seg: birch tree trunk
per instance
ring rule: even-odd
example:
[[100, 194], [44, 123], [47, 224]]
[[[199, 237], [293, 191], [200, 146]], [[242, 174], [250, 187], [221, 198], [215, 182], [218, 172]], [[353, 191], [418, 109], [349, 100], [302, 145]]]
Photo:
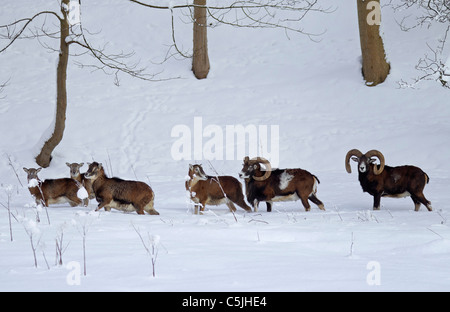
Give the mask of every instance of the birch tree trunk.
[[[67, 104], [67, 94], [66, 85], [67, 69], [69, 54], [69, 46], [66, 42], [66, 39], [69, 35], [69, 29], [68, 14], [65, 10], [63, 4], [61, 10], [63, 17], [60, 21], [60, 46], [59, 59], [57, 69], [57, 89], [56, 112], [54, 128], [52, 135], [44, 144], [40, 152], [36, 158], [36, 163], [40, 166], [45, 168], [49, 166], [52, 158], [51, 154], [55, 148], [62, 140], [65, 127], [66, 112]], [[69, 7], [70, 0], [62, 0], [62, 3]]]
[[362, 73], [367, 85], [370, 86], [375, 86], [380, 83], [384, 82], [390, 70], [390, 65], [386, 60], [384, 45], [381, 37], [379, 31], [381, 19], [380, 0], [357, 0], [358, 19], [360, 36], [360, 40], [362, 56]]
[[206, 0], [194, 0], [194, 12], [193, 35], [193, 61], [192, 70], [194, 74], [197, 79], [202, 79], [206, 78], [209, 72], [210, 66], [208, 54], [207, 37], [207, 12], [206, 7], [198, 7], [201, 6], [206, 6]]

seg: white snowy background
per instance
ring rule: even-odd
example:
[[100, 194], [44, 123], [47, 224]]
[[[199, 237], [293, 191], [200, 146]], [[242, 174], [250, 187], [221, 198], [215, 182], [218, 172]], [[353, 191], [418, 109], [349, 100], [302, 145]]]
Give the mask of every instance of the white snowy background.
[[[66, 162], [103, 162], [110, 174], [126, 179], [137, 179], [150, 184], [156, 193], [155, 206], [160, 216], [141, 216], [134, 213], [95, 211], [97, 203], [93, 199], [87, 208], [61, 204], [48, 208], [49, 224], [45, 210], [39, 211], [41, 222], [35, 223], [36, 210], [26, 185], [26, 176], [21, 167], [35, 167], [34, 157], [42, 135], [52, 122], [55, 108], [56, 53], [50, 53], [35, 40], [19, 40], [0, 56], [0, 82], [9, 81], [0, 101], [0, 203], [11, 208], [18, 220], [12, 220], [13, 242], [10, 237], [7, 209], [0, 207], [0, 291], [386, 291], [450, 291], [450, 203], [449, 92], [436, 82], [422, 82], [414, 88], [399, 89], [398, 81], [413, 81], [419, 74], [413, 66], [443, 35], [442, 25], [402, 32], [397, 22], [402, 19], [388, 7], [383, 8], [383, 37], [391, 71], [385, 83], [373, 88], [365, 86], [361, 74], [361, 58], [355, 1], [322, 1], [335, 10], [329, 14], [312, 14], [304, 20], [305, 31], [322, 34], [314, 42], [306, 36], [275, 30], [255, 30], [221, 26], [209, 29], [208, 36], [211, 70], [207, 79], [201, 81], [192, 76], [190, 59], [172, 58], [161, 64], [171, 43], [169, 11], [153, 11], [127, 2], [83, 0], [82, 17], [84, 27], [94, 33], [91, 38], [99, 47], [106, 43], [111, 52], [136, 51], [135, 58], [160, 78], [179, 78], [151, 83], [120, 75], [120, 88], [112, 84], [115, 77], [77, 67], [71, 57], [68, 68], [68, 111], [63, 141], [54, 151], [51, 166], [40, 172], [40, 179], [70, 176]], [[324, 202], [326, 211], [320, 211], [315, 205], [306, 213], [300, 202], [276, 203], [272, 213], [267, 213], [263, 203], [258, 213], [247, 213], [238, 208], [235, 219], [225, 206], [209, 207], [204, 215], [193, 215], [183, 185], [190, 160], [174, 161], [170, 150], [174, 142], [171, 132], [176, 125], [185, 125], [193, 130], [194, 117], [202, 117], [203, 126], [252, 125], [279, 125], [279, 163], [281, 168], [304, 168], [317, 175], [321, 181], [317, 195]], [[344, 165], [345, 154], [351, 148], [381, 150], [389, 166], [409, 164], [421, 167], [431, 178], [423, 193], [432, 203], [433, 213], [423, 207], [416, 213], [411, 199], [382, 199], [380, 211], [372, 211], [373, 197], [362, 192], [354, 165], [352, 174], [347, 174]], [[58, 10], [58, 2], [21, 0], [2, 3], [0, 25], [31, 15], [43, 9]], [[192, 27], [183, 16], [176, 18], [176, 37], [180, 46], [187, 50], [192, 46]], [[243, 160], [210, 160], [217, 173], [238, 177]], [[135, 228], [139, 230], [145, 240], [152, 238], [158, 250], [155, 267], [156, 277], [152, 277], [151, 257], [143, 247]], [[55, 265], [55, 239], [62, 230], [64, 237], [63, 266]], [[83, 228], [88, 230], [85, 237], [87, 273], [77, 280], [77, 263], [83, 273]], [[38, 265], [35, 269], [28, 232], [33, 234]], [[206, 173], [214, 174], [206, 160], [202, 160]], [[87, 63], [91, 61], [87, 56], [75, 59]], [[378, 285], [369, 283], [376, 274]]]

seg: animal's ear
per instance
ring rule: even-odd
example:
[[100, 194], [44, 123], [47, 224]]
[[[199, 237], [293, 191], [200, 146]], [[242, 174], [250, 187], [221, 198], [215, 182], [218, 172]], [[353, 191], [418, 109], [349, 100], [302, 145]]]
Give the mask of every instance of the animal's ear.
[[102, 163], [98, 163], [98, 169], [102, 169]]
[[191, 164], [189, 164], [189, 168], [192, 170], [193, 169], [193, 165]]
[[69, 168], [70, 167], [70, 163], [66, 162], [66, 164]]
[[354, 156], [355, 157], [350, 158], [354, 161], [357, 162], [359, 162], [359, 158]]
[[23, 166], [23, 170], [28, 174], [29, 173], [29, 169], [28, 169], [24, 167]]
[[36, 171], [36, 173], [40, 172], [42, 169], [42, 167], [39, 167]]
[[81, 163], [80, 162], [79, 167], [82, 167], [84, 165], [84, 161], [83, 163]]
[[244, 157], [244, 161], [243, 159], [244, 163], [248, 163], [249, 161], [249, 157], [248, 156]]
[[373, 158], [369, 158], [369, 163], [375, 163], [376, 161], [377, 160]]

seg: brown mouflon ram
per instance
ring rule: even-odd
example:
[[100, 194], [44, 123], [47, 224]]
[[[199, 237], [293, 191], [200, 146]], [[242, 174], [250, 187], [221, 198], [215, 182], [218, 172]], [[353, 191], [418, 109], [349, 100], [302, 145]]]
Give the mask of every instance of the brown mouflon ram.
[[[260, 201], [265, 201], [267, 206], [267, 211], [270, 212], [274, 201], [294, 201], [300, 199], [306, 211], [310, 210], [309, 200], [318, 206], [321, 210], [325, 210], [323, 203], [316, 197], [317, 186], [320, 182], [316, 176], [303, 169], [277, 169], [272, 171], [269, 161], [263, 158], [259, 157], [252, 159], [245, 157], [242, 170], [238, 175], [246, 181], [246, 189], [247, 201], [253, 205], [256, 212]], [[261, 163], [265, 166], [267, 170], [262, 170]]]
[[[428, 210], [432, 211], [431, 203], [424, 197], [423, 190], [429, 179], [428, 175], [419, 168], [414, 166], [407, 165], [394, 167], [386, 166], [384, 157], [382, 153], [376, 150], [371, 150], [364, 154], [356, 149], [352, 149], [347, 154], [345, 160], [346, 171], [351, 174], [350, 158], [358, 164], [359, 181], [364, 192], [367, 192], [374, 197], [374, 201], [373, 210], [379, 210], [381, 197], [390, 197], [399, 198], [411, 196], [415, 206], [415, 211], [419, 210], [421, 204], [425, 205]], [[380, 162], [379, 166], [373, 162], [377, 161], [372, 157], [378, 158]]]
[[135, 211], [139, 214], [145, 214], [144, 211], [152, 215], [160, 215], [154, 208], [154, 193], [150, 186], [143, 182], [124, 180], [115, 177], [111, 178], [108, 178], [105, 173], [101, 163], [94, 162], [89, 164], [89, 167], [85, 174], [85, 178], [92, 180], [92, 187], [98, 204], [97, 211], [103, 208], [108, 211], [112, 208], [119, 210], [128, 212]]
[[[226, 204], [231, 211], [237, 211], [233, 203], [251, 213], [251, 209], [245, 202], [245, 201], [242, 189], [242, 184], [235, 178], [231, 176], [210, 176], [206, 175], [201, 165], [190, 165], [187, 180], [185, 184], [186, 189], [189, 193], [191, 200], [195, 203], [200, 205], [200, 210], [204, 211], [206, 205], [215, 205]], [[195, 209], [195, 214], [198, 214], [198, 207], [196, 204]]]
[[28, 187], [31, 194], [35, 199], [37, 205], [41, 204], [47, 207], [52, 204], [56, 204], [68, 202], [73, 207], [81, 205], [82, 201], [77, 195], [78, 192], [82, 185], [76, 181], [70, 178], [50, 179], [40, 180], [37, 174], [42, 168], [35, 169], [31, 168], [28, 169], [24, 167], [23, 170], [27, 173]]
[[81, 183], [85, 188], [88, 193], [89, 197], [83, 200], [85, 206], [87, 206], [89, 202], [89, 199], [94, 199], [95, 195], [92, 188], [92, 180], [88, 179], [85, 178], [85, 174], [84, 173], [80, 173], [80, 168], [85, 164], [83, 163], [70, 163], [66, 162], [66, 164], [70, 169], [70, 174], [71, 178]]

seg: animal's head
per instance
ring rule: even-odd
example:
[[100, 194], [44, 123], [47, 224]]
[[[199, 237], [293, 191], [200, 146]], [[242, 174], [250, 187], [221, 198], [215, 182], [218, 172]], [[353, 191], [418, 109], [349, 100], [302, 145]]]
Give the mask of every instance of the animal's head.
[[79, 176], [80, 174], [80, 168], [85, 164], [83, 163], [70, 163], [66, 162], [66, 164], [70, 169], [70, 176], [73, 178], [75, 178]]
[[201, 165], [197, 164], [191, 165], [193, 164], [189, 164], [189, 170], [188, 174], [191, 180], [197, 179], [200, 180], [207, 180], [208, 178]]
[[85, 174], [85, 178], [94, 180], [98, 178], [100, 175], [104, 175], [104, 170], [101, 163], [94, 162], [92, 163], [88, 163], [89, 167]]
[[[243, 161], [243, 167], [240, 173], [239, 172], [239, 177], [244, 179], [248, 179], [252, 178], [257, 181], [262, 181], [267, 179], [271, 174], [271, 166], [268, 160], [261, 157], [258, 157], [250, 159], [247, 155]], [[265, 166], [264, 170], [261, 165]]]
[[34, 179], [38, 181], [39, 181], [38, 174], [37, 176], [38, 172], [43, 168], [40, 167], [36, 169], [35, 168], [31, 168], [27, 169], [28, 168], [23, 167], [23, 169], [27, 174], [27, 178], [28, 182], [29, 182]]
[[[345, 163], [346, 169], [348, 173], [351, 173], [350, 158], [354, 161], [358, 163], [358, 172], [363, 173], [370, 172], [373, 168], [373, 173], [378, 176], [384, 170], [385, 162], [384, 157], [382, 153], [376, 150], [371, 150], [364, 154], [357, 149], [353, 149], [348, 152], [346, 156]], [[380, 162], [380, 166], [374, 165], [376, 161], [374, 157], [378, 158]]]

